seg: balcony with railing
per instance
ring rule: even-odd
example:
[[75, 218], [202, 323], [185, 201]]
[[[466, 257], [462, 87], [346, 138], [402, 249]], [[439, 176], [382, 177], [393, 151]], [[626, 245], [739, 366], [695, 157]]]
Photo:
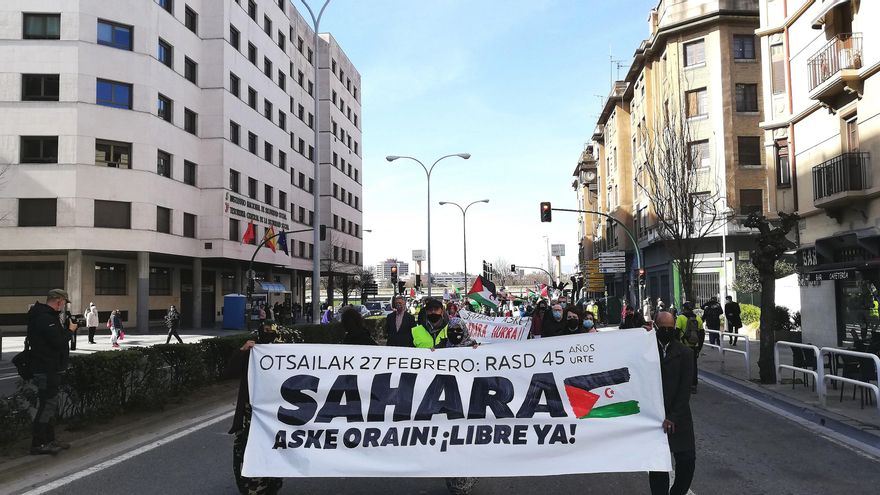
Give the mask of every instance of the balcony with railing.
[[810, 98], [818, 100], [824, 100], [838, 95], [851, 85], [850, 83], [859, 81], [858, 70], [862, 68], [863, 64], [862, 37], [861, 33], [841, 33], [833, 38], [808, 60]]
[[835, 208], [851, 202], [864, 199], [866, 192], [871, 186], [871, 165], [869, 152], [851, 152], [842, 154], [814, 167], [812, 172], [814, 199], [814, 205], [818, 208]]

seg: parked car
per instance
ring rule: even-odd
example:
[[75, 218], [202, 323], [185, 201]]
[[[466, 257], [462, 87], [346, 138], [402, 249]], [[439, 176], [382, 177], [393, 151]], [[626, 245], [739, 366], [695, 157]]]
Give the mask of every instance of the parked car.
[[382, 303], [378, 302], [367, 302], [365, 307], [368, 311], [368, 316], [381, 316], [385, 314]]

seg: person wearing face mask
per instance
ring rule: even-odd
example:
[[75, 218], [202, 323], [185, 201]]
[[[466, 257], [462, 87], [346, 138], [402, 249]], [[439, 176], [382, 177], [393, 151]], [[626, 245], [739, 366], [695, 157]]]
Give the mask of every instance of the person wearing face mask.
[[586, 311], [583, 316], [582, 325], [584, 332], [589, 333], [594, 333], [598, 331], [595, 325], [595, 315], [590, 311]]
[[536, 308], [531, 316], [532, 318], [532, 324], [530, 330], [530, 338], [542, 338], [542, 333], [543, 319], [545, 318], [547, 311], [547, 304], [545, 300], [540, 300], [538, 303]]
[[665, 416], [662, 427], [668, 438], [669, 446], [674, 458], [675, 479], [673, 485], [669, 487], [669, 472], [649, 472], [649, 482], [652, 495], [684, 495], [688, 493], [695, 472], [695, 442], [693, 421], [689, 404], [690, 396], [690, 384], [696, 371], [693, 364], [692, 349], [681, 343], [675, 319], [670, 312], [658, 312], [655, 317], [654, 326], [656, 330], [660, 360]]
[[582, 317], [579, 311], [575, 307], [571, 307], [564, 310], [565, 322], [565, 333], [566, 335], [582, 333]]
[[624, 317], [619, 327], [621, 329], [635, 328], [642, 327], [645, 322], [640, 313], [636, 312], [634, 307], [628, 306], [624, 314]]
[[557, 301], [544, 316], [541, 332], [543, 337], [552, 337], [566, 334], [566, 323], [563, 319], [563, 308]]
[[393, 300], [393, 305], [394, 311], [386, 317], [385, 328], [386, 343], [388, 346], [407, 347], [413, 347], [412, 329], [416, 324], [415, 317], [407, 311], [405, 299], [403, 296], [396, 296]]
[[414, 347], [419, 348], [431, 348], [444, 347], [448, 338], [448, 319], [444, 310], [442, 301], [430, 297], [425, 303], [423, 307], [424, 323], [413, 327], [411, 333]]

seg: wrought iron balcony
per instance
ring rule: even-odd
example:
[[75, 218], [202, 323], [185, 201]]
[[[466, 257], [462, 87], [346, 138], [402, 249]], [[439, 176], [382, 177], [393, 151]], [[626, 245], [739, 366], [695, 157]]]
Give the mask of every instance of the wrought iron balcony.
[[[831, 40], [807, 61], [810, 78], [810, 92], [812, 93], [829, 80], [844, 81], [857, 75], [851, 72], [862, 68], [863, 61], [862, 42], [862, 33], [841, 33]], [[824, 94], [810, 94], [815, 99], [820, 99]]]
[[869, 152], [851, 152], [842, 154], [814, 167], [812, 172], [814, 199], [814, 206], [821, 208], [831, 208], [855, 200], [862, 199], [866, 190], [871, 187], [871, 166]]

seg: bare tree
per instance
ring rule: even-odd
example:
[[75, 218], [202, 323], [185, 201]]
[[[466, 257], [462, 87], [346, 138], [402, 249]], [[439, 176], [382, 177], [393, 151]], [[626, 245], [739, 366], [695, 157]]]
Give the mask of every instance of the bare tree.
[[[343, 300], [343, 304], [347, 304], [350, 293], [351, 277], [355, 272], [356, 267], [342, 259], [340, 254], [343, 248], [347, 247], [346, 238], [333, 232], [328, 242], [324, 244], [320, 252], [321, 277], [321, 287], [325, 289], [328, 301], [332, 304], [335, 298], [335, 294], [339, 291]], [[334, 246], [338, 248], [334, 252]]]
[[506, 258], [499, 256], [493, 261], [493, 280], [498, 288], [511, 285], [514, 281], [516, 274], [510, 271], [510, 263]]
[[693, 277], [698, 247], [702, 240], [717, 233], [727, 219], [726, 212], [721, 208], [723, 194], [707, 157], [699, 142], [695, 141], [690, 124], [683, 113], [664, 109], [655, 120], [653, 129], [643, 129], [640, 138], [644, 140], [644, 164], [637, 168], [635, 182], [650, 204], [657, 221], [658, 233], [678, 267], [685, 299], [693, 297]]

